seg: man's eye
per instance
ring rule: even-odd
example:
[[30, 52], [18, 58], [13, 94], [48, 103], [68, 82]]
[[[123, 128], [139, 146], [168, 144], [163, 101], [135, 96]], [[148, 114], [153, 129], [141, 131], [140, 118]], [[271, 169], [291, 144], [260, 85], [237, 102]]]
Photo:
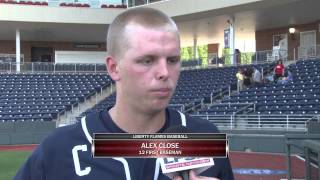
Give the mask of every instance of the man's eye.
[[169, 64], [175, 64], [179, 62], [181, 60], [178, 58], [168, 58], [167, 61]]
[[150, 59], [144, 59], [139, 62], [146, 65], [148, 65], [152, 64], [153, 61]]
[[150, 65], [155, 61], [151, 58], [146, 57], [147, 58], [145, 58], [140, 59], [136, 62], [143, 65]]

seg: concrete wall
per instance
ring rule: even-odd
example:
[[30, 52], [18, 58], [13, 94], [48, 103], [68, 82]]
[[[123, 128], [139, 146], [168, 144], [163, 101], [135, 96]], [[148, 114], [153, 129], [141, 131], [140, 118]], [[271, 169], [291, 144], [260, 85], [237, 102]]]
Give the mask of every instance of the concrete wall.
[[[255, 37], [256, 41], [256, 51], [268, 50], [272, 50], [273, 46], [273, 36], [276, 35], [283, 34], [287, 34], [288, 40], [288, 48], [289, 54], [288, 52], [289, 59], [293, 59], [293, 49], [299, 47], [300, 45], [300, 32], [307, 31], [315, 30], [316, 32], [316, 38], [317, 36], [316, 44], [320, 44], [320, 38], [319, 25], [320, 21], [319, 21], [308, 24], [303, 24], [272, 29], [268, 29], [264, 30], [256, 31]], [[288, 31], [290, 27], [294, 27], [296, 30], [294, 35], [294, 39], [292, 39]], [[297, 56], [297, 51], [296, 53], [296, 58]]]
[[107, 9], [85, 8], [63, 7], [36, 6], [15, 5], [7, 4], [1, 4], [0, 9], [0, 21], [9, 21], [32, 22], [39, 22], [62, 23], [68, 23], [91, 24], [109, 24], [114, 18], [116, 16], [125, 9], [120, 9], [116, 8], [112, 9], [111, 8]]
[[[46, 47], [53, 48], [53, 51], [102, 51], [104, 52], [106, 51], [106, 47], [105, 42], [97, 43], [93, 43], [99, 45], [99, 48], [78, 48], [74, 45], [79, 44], [79, 43], [75, 42], [48, 42], [28, 41], [22, 41], [21, 44], [21, 52], [24, 56], [25, 63], [26, 62], [31, 62], [31, 48], [34, 47]], [[16, 49], [15, 41], [1, 41], [0, 39], [0, 55], [1, 53], [8, 54], [15, 54], [15, 47]], [[89, 43], [81, 43], [82, 44], [91, 44]], [[55, 59], [54, 54], [54, 53], [53, 54], [53, 59]]]
[[[17, 5], [5, 4], [1, 4], [0, 9], [0, 21], [10, 21], [33, 22], [41, 22], [64, 23], [96, 24], [110, 24], [114, 17], [121, 13], [125, 9], [110, 8], [106, 9], [96, 8], [84, 8], [62, 7], [34, 6]], [[230, 0], [226, 1], [216, 0], [201, 0], [200, 4], [198, 0], [171, 0], [158, 3], [150, 4], [149, 7], [153, 7], [161, 10], [165, 10], [170, 16], [178, 16], [211, 10], [246, 4], [248, 3], [259, 2], [258, 0]]]
[[230, 0], [226, 1], [216, 0], [201, 0], [201, 3], [199, 3], [199, 0], [172, 0], [168, 1], [165, 1], [160, 3], [156, 3], [148, 5], [150, 7], [156, 8], [166, 12], [167, 13], [171, 16], [173, 17], [180, 16], [201, 12], [210, 11], [217, 9], [221, 9], [229, 7], [242, 5], [250, 3], [259, 2], [259, 0]]
[[[286, 148], [285, 137], [286, 132], [268, 131], [249, 131], [243, 130], [241, 131], [226, 132], [224, 133], [228, 133], [229, 147], [231, 152], [232, 151], [249, 151], [258, 152], [279, 153], [284, 153], [286, 152]], [[301, 150], [294, 147], [292, 147], [292, 152], [295, 153], [299, 153], [303, 152]], [[303, 134], [303, 132], [291, 132], [288, 134]]]
[[[219, 53], [219, 43], [214, 43], [216, 44], [208, 44], [208, 53]], [[219, 54], [220, 56], [222, 55], [220, 54]]]
[[26, 122], [1, 122], [0, 125], [0, 145], [21, 144], [37, 144], [41, 142], [44, 137], [45, 137], [55, 129], [56, 123], [52, 121], [52, 122], [31, 122], [24, 121]]
[[89, 63], [87, 62], [101, 64], [105, 63], [105, 60], [107, 56], [107, 52], [105, 51], [55, 51], [55, 62], [58, 63]]
[[245, 151], [264, 152], [281, 153], [285, 152], [285, 141], [284, 136], [275, 136], [267, 135], [263, 136], [255, 135], [243, 135], [245, 136], [237, 135], [230, 135], [229, 138], [229, 146], [231, 151]]

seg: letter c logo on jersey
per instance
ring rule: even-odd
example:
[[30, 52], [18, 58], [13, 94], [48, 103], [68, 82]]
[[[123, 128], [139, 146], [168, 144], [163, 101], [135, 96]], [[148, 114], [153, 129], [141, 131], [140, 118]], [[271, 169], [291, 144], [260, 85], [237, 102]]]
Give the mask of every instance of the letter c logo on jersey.
[[74, 163], [75, 171], [78, 176], [82, 176], [87, 175], [90, 173], [91, 169], [91, 167], [87, 167], [83, 170], [81, 170], [79, 158], [78, 151], [87, 151], [87, 145], [79, 145], [75, 146], [72, 150], [73, 159]]

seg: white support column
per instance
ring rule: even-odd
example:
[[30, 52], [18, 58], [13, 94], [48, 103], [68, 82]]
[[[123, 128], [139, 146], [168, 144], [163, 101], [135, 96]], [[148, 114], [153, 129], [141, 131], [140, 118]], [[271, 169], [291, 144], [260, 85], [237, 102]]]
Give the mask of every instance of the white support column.
[[235, 19], [236, 18], [232, 17], [231, 16], [229, 24], [230, 34], [230, 50], [231, 60], [231, 64], [236, 64], [236, 56], [234, 55], [235, 51]]
[[[198, 57], [197, 44], [197, 38], [198, 37], [194, 36], [193, 43], [193, 60], [196, 60], [199, 56]], [[200, 63], [198, 60], [198, 65], [200, 65]]]
[[20, 30], [18, 29], [16, 29], [16, 65], [17, 63], [16, 70], [18, 72], [20, 72], [20, 53], [21, 55], [20, 48]]

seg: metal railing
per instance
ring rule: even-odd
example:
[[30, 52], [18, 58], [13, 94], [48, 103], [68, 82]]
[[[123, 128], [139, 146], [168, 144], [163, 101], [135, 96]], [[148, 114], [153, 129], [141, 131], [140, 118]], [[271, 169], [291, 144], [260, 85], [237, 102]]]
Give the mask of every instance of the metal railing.
[[[314, 152], [318, 154], [318, 158], [320, 155], [320, 149], [319, 142], [320, 136], [319, 132], [314, 134], [286, 134], [285, 137], [286, 148], [287, 168], [287, 178], [288, 180], [292, 180], [293, 176], [292, 169], [293, 169], [291, 157], [293, 148], [297, 149], [302, 152], [304, 152], [304, 156], [306, 157], [305, 165], [305, 169], [307, 180], [310, 180], [310, 167], [308, 167], [310, 164], [310, 153], [310, 147]], [[320, 170], [318, 170], [318, 176], [320, 176]], [[314, 142], [318, 142], [315, 145]], [[320, 161], [318, 161], [318, 165], [319, 165]], [[317, 160], [314, 161], [317, 162]], [[311, 142], [309, 141], [312, 140]]]
[[84, 72], [101, 73], [105, 73], [107, 72], [105, 64], [79, 63], [55, 63], [35, 62], [30, 63], [26, 62], [19, 63], [11, 62], [0, 62], [0, 72], [6, 72], [10, 73], [21, 72], [33, 73], [38, 72], [49, 72], [53, 73], [60, 72], [68, 72], [75, 73]]
[[243, 104], [243, 107], [236, 111], [235, 114], [239, 114], [245, 112], [247, 109], [249, 111], [250, 108], [252, 108], [252, 111], [255, 112], [256, 110], [256, 104], [254, 103], [237, 103], [239, 104]]
[[[23, 54], [21, 55], [21, 59], [20, 63], [15, 62], [16, 54], [0, 54], [0, 72], [58, 72], [106, 72], [106, 65], [102, 63], [101, 64], [87, 63], [63, 63], [41, 62], [24, 62]], [[182, 61], [182, 70], [194, 69], [205, 68], [208, 66], [218, 67], [219, 66], [234, 66], [242, 64], [252, 64], [269, 63], [279, 59], [286, 61], [287, 59], [287, 51], [277, 50], [278, 51], [270, 50], [265, 51], [247, 52], [231, 55], [225, 55], [224, 57], [218, 58], [216, 54], [210, 57], [212, 59], [193, 59]], [[232, 64], [232, 62], [236, 62], [236, 64]], [[29, 58], [28, 61], [32, 61]]]
[[[6, 63], [11, 62], [16, 62], [16, 54], [8, 54], [0, 53], [0, 60], [1, 64], [3, 62], [8, 62]], [[20, 61], [23, 62], [24, 60], [24, 54], [21, 54], [20, 57]]]
[[155, 3], [163, 1], [168, 1], [166, 0], [142, 0], [144, 1], [138, 0], [128, 0], [128, 7], [131, 7], [144, 5], [152, 3]]
[[226, 95], [228, 94], [230, 97], [231, 90], [230, 86], [226, 88], [222, 88], [216, 91], [217, 92], [212, 92], [210, 95], [210, 102], [211, 104], [215, 102], [217, 100], [221, 100], [221, 98], [222, 98]]
[[185, 105], [185, 111], [183, 112], [189, 112], [196, 111], [196, 110], [201, 108], [203, 106], [204, 102], [204, 98], [200, 98], [195, 100], [194, 101], [189, 103]]
[[313, 46], [304, 46], [296, 48], [298, 49], [298, 59], [304, 59], [315, 58], [320, 57], [320, 45], [317, 45]]
[[265, 51], [248, 52], [244, 52], [237, 54], [229, 54], [225, 55], [220, 58], [216, 56], [214, 56], [210, 59], [208, 61], [209, 66], [216, 66], [218, 67], [224, 65], [231, 65], [252, 64], [258, 64], [274, 62], [280, 60], [284, 61], [285, 63], [288, 59], [288, 51], [286, 50], [263, 50]]
[[302, 131], [306, 131], [306, 125], [307, 121], [315, 117], [315, 115], [274, 115], [270, 114], [258, 115], [237, 115], [234, 113], [230, 115], [221, 115], [199, 114], [200, 115], [193, 114], [193, 116], [208, 120], [216, 125], [219, 129], [232, 130], [260, 130], [265, 129], [263, 130], [293, 131], [291, 130], [298, 131], [296, 130]]

